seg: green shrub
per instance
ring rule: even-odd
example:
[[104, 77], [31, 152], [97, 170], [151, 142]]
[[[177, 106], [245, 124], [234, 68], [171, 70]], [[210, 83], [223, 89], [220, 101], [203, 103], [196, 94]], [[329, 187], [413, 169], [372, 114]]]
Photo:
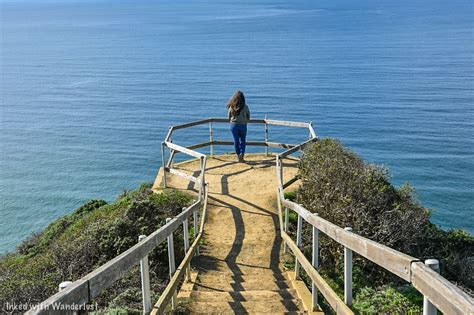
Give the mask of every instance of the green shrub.
[[292, 200], [290, 201], [294, 201], [296, 200], [297, 192], [295, 191], [288, 191], [290, 192], [285, 192], [284, 195], [285, 199]]
[[440, 266], [442, 275], [456, 284], [466, 291], [472, 296], [474, 296], [474, 237], [466, 231], [458, 229], [446, 231], [433, 226], [433, 235], [432, 242], [434, 245], [432, 256], [440, 260]]
[[91, 200], [77, 209], [72, 213], [56, 220], [52, 223], [42, 232], [33, 234], [32, 236], [21, 243], [17, 249], [20, 254], [29, 255], [34, 255], [40, 252], [44, 249], [60, 236], [73, 222], [93, 211], [107, 204], [104, 200]]
[[[416, 202], [410, 194], [410, 188], [406, 187], [400, 192], [389, 183], [387, 169], [367, 164], [353, 152], [347, 149], [338, 141], [331, 139], [324, 139], [313, 145], [306, 148], [300, 163], [299, 172], [302, 182], [298, 194], [298, 202], [303, 204], [309, 210], [317, 213], [323, 218], [342, 227], [349, 226], [358, 234], [404, 252], [411, 252], [411, 246], [421, 246], [427, 242], [425, 235], [420, 227], [428, 224], [429, 212]], [[326, 267], [340, 269], [342, 265], [342, 254], [341, 247], [327, 238], [321, 238], [321, 264]], [[365, 260], [361, 262], [364, 269], [372, 269]], [[383, 280], [380, 274], [373, 278]]]
[[[397, 189], [391, 184], [388, 170], [383, 167], [366, 163], [356, 154], [343, 146], [339, 141], [332, 139], [324, 139], [305, 148], [299, 166], [299, 173], [302, 183], [297, 193], [297, 202], [302, 204], [309, 210], [318, 214], [323, 218], [341, 227], [351, 226], [355, 233], [420, 259], [436, 258], [441, 260], [442, 274], [451, 280], [471, 289], [473, 288], [473, 271], [472, 254], [474, 250], [474, 238], [469, 233], [460, 231], [444, 231], [430, 222], [430, 211], [422, 206], [416, 197], [415, 191], [408, 183]], [[322, 235], [320, 242], [320, 260], [322, 268], [327, 268], [329, 273], [339, 274], [342, 270], [343, 256], [342, 246]], [[374, 286], [400, 280], [369, 261], [356, 255], [355, 262], [368, 277]], [[311, 229], [306, 226], [303, 232], [303, 251], [308, 254], [311, 249]]]
[[409, 287], [396, 288], [389, 286], [385, 286], [377, 290], [370, 287], [366, 287], [360, 290], [360, 291], [355, 298], [353, 304], [353, 308], [357, 314], [422, 314], [422, 308], [418, 305], [414, 304], [406, 295], [412, 294]]
[[[191, 203], [191, 197], [175, 190], [168, 189], [159, 194], [152, 193], [150, 185], [143, 185], [137, 191], [123, 193], [113, 204], [107, 204], [103, 201], [90, 201], [72, 213], [61, 218], [50, 224], [44, 231], [25, 241], [15, 253], [7, 255], [0, 260], [0, 302], [2, 306], [7, 301], [11, 303], [38, 303], [55, 293], [60, 282], [68, 280], [75, 281], [137, 243], [139, 234], [149, 235], [163, 225], [167, 217], [173, 217], [182, 211], [183, 207]], [[110, 305], [115, 308], [127, 308], [131, 310], [141, 310], [140, 274], [136, 266], [96, 299], [100, 306]], [[151, 286], [156, 293], [161, 292], [168, 280], [168, 259], [165, 241], [149, 254]], [[177, 263], [184, 257], [182, 232], [179, 228], [175, 235], [175, 250]]]

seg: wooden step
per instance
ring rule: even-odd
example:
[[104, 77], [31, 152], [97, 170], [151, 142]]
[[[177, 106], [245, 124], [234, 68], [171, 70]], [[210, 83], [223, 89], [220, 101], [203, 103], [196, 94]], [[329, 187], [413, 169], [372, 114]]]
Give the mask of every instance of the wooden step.
[[276, 274], [282, 274], [286, 272], [279, 267], [271, 268], [268, 264], [265, 266], [255, 266], [247, 264], [243, 264], [239, 263], [233, 264], [229, 262], [225, 261], [217, 260], [215, 258], [203, 255], [201, 255], [193, 258], [192, 263], [193, 268], [200, 273], [217, 272], [221, 272], [229, 274], [237, 274], [246, 275], [267, 273]]
[[286, 273], [274, 273], [266, 271], [267, 272], [257, 272], [250, 274], [241, 274], [239, 273], [235, 274], [231, 272], [214, 271], [210, 271], [205, 273], [201, 271], [198, 276], [198, 281], [207, 281], [230, 282], [246, 282], [251, 281], [254, 279], [258, 279], [262, 281], [281, 281], [290, 280]]
[[228, 312], [239, 313], [271, 313], [271, 314], [305, 310], [299, 300], [282, 300], [268, 301], [255, 301], [233, 302], [222, 301], [218, 302], [211, 302], [207, 301], [203, 302], [198, 302], [194, 301], [188, 305], [188, 310], [192, 313], [220, 314]]
[[198, 302], [202, 302], [206, 301], [210, 302], [214, 301], [229, 302], [259, 301], [264, 301], [273, 300], [271, 301], [293, 300], [298, 298], [296, 290], [292, 289], [283, 289], [274, 291], [266, 290], [264, 291], [260, 290], [248, 291], [226, 292], [197, 291], [195, 290], [191, 292], [190, 297], [193, 301]]
[[292, 288], [290, 283], [286, 281], [262, 281], [258, 279], [253, 279], [248, 281], [242, 282], [229, 282], [211, 281], [201, 280], [201, 282], [195, 282], [195, 290], [204, 291], [226, 291], [230, 292], [235, 291], [243, 291], [266, 290], [273, 290], [290, 289]]

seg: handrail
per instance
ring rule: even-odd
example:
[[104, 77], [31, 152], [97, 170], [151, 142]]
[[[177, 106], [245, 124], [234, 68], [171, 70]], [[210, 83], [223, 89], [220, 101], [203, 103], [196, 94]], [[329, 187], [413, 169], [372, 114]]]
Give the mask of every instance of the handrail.
[[[354, 251], [362, 256], [412, 284], [418, 291], [424, 295], [427, 302], [432, 304], [445, 314], [474, 314], [474, 302], [471, 297], [416, 258], [410, 256], [356, 234], [347, 229], [342, 228], [310, 212], [301, 205], [286, 199], [284, 195], [284, 189], [296, 181], [294, 177], [284, 184], [282, 159], [300, 150], [307, 144], [318, 139], [314, 138], [281, 153], [276, 156], [277, 177], [278, 187], [277, 191], [278, 201], [283, 206], [296, 212], [298, 216], [318, 231], [322, 232], [350, 251]], [[338, 314], [347, 312], [341, 311], [331, 292], [327, 293], [327, 288], [315, 278], [316, 266], [311, 266], [304, 256], [302, 257], [298, 247], [288, 235], [283, 224], [283, 218], [280, 223], [282, 238], [299, 260], [296, 264], [300, 263], [311, 278], [314, 284], [321, 292]], [[344, 288], [352, 290], [352, 283]], [[279, 212], [282, 217], [282, 208], [279, 204]], [[313, 291], [313, 300], [317, 299]], [[296, 234], [301, 235], [299, 229]], [[352, 297], [352, 292], [348, 296]]]
[[[201, 240], [203, 233], [202, 234], [204, 221], [205, 220], [201, 220], [200, 232], [197, 236], [174, 274], [172, 278], [157, 302], [152, 313], [156, 313], [161, 314], [164, 312], [166, 307], [176, 291], [180, 280], [184, 275], [188, 266], [190, 263], [192, 258], [198, 249], [199, 244]], [[206, 188], [203, 211], [206, 211], [207, 205], [207, 201], [208, 197], [207, 189]], [[203, 213], [203, 218], [206, 218], [206, 213]]]
[[[262, 124], [275, 125], [284, 126], [297, 127], [308, 128], [314, 132], [311, 133], [315, 134], [311, 123], [307, 123], [288, 121], [279, 120], [259, 119], [250, 119], [247, 123], [254, 124]], [[216, 123], [227, 123], [230, 121], [226, 118], [208, 118], [183, 124], [171, 126], [170, 129], [172, 129], [171, 133], [176, 130], [183, 129], [196, 126], [213, 122]], [[166, 135], [165, 141], [169, 141], [169, 135]]]
[[281, 234], [282, 238], [290, 248], [309, 276], [316, 285], [322, 294], [337, 314], [354, 314], [351, 310], [338, 296], [311, 264], [301, 251], [297, 245], [286, 232], [283, 231]]
[[172, 220], [158, 229], [143, 240], [116, 257], [101, 266], [80, 279], [75, 281], [63, 290], [55, 294], [42, 302], [39, 308], [30, 310], [25, 314], [48, 314], [50, 310], [54, 308], [55, 305], [77, 303], [90, 303], [93, 299], [99, 295], [101, 291], [109, 287], [127, 271], [138, 263], [171, 234], [191, 215], [196, 211], [201, 202], [197, 201], [183, 211]]
[[[281, 232], [281, 236], [285, 243], [291, 250], [311, 279], [314, 284], [328, 302], [328, 303], [336, 312], [336, 314], [353, 314], [349, 307], [344, 303], [334, 291], [321, 276], [316, 269], [312, 265], [301, 251], [297, 244], [296, 244], [282, 227], [284, 227], [281, 205], [282, 207], [279, 190], [277, 187], [278, 213]], [[317, 306], [317, 291], [313, 289], [312, 296], [312, 310], [314, 311]], [[296, 277], [299, 276], [295, 274]]]
[[204, 158], [205, 156], [205, 155], [193, 150], [186, 148], [170, 142], [165, 141], [164, 144], [169, 148], [194, 157], [197, 158]]
[[411, 277], [410, 272], [411, 263], [420, 260], [397, 251], [389, 247], [368, 239], [346, 230], [310, 212], [300, 205], [288, 200], [282, 200], [283, 205], [293, 210], [307, 222], [340, 244], [356, 252], [392, 273], [409, 282]]

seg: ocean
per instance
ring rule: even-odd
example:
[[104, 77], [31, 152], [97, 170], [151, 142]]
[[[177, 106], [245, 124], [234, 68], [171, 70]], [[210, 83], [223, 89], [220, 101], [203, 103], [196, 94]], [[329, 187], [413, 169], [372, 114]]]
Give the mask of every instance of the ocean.
[[[463, 228], [474, 233], [474, 196], [474, 69], [474, 14], [472, 0], [388, 1], [371, 0], [351, 1], [268, 1], [208, 0], [202, 1], [92, 0], [0, 0], [0, 153], [0, 253], [11, 251], [25, 238], [91, 199], [114, 200], [122, 191], [137, 188], [142, 182], [152, 182], [161, 163], [161, 143], [169, 126], [208, 117], [225, 117], [227, 101], [238, 88], [244, 91], [254, 117], [312, 122], [319, 137], [335, 137], [369, 161], [385, 165], [391, 169], [393, 184], [400, 185], [407, 181], [415, 187], [422, 203], [433, 210], [432, 221], [446, 228]], [[296, 143], [307, 137], [307, 133], [275, 127], [270, 129], [271, 140]], [[207, 141], [207, 126], [177, 135], [176, 141], [186, 144]], [[263, 128], [250, 128], [249, 140], [262, 140]], [[215, 131], [218, 139], [231, 138], [226, 125]], [[217, 152], [232, 151], [229, 146]]]

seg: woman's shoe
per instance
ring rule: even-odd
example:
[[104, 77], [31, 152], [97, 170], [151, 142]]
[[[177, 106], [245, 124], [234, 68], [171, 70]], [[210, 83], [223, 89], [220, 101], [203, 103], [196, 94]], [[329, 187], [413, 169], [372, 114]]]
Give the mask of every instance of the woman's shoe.
[[245, 162], [244, 155], [245, 154], [240, 154], [239, 157], [239, 162]]

